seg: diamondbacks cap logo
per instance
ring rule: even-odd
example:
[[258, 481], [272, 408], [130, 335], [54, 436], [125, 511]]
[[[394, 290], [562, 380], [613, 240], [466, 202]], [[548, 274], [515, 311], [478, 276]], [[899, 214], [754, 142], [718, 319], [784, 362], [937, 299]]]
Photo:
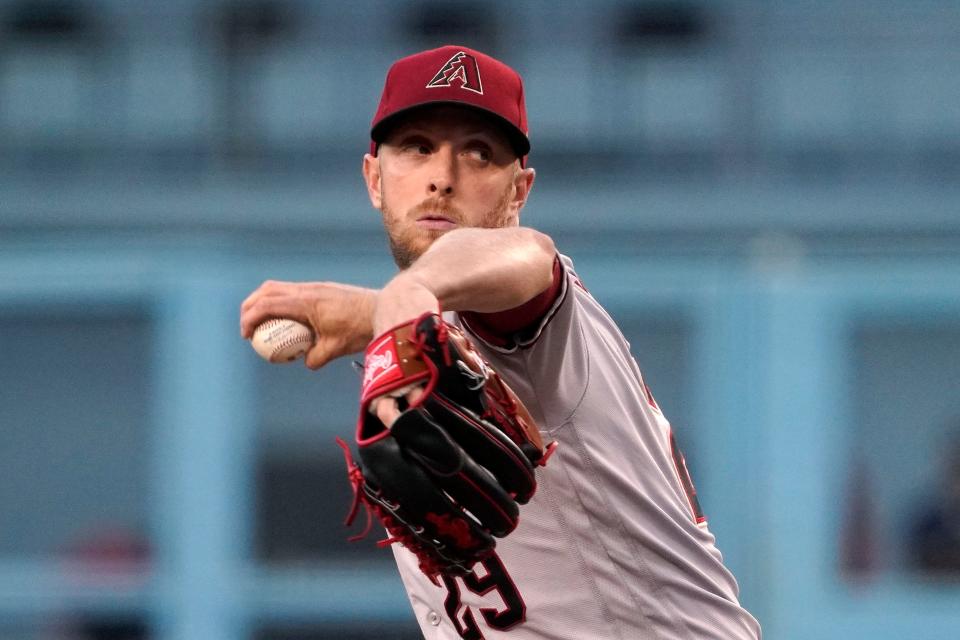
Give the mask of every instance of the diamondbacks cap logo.
[[475, 57], [464, 52], [460, 51], [450, 58], [425, 87], [427, 88], [450, 87], [453, 81], [459, 81], [461, 88], [483, 95], [483, 92], [478, 63]]

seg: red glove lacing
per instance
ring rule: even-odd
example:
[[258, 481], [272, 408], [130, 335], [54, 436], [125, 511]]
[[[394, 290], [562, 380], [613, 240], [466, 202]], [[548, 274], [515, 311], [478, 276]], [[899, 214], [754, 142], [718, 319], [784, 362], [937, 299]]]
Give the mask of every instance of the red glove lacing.
[[435, 557], [432, 549], [425, 545], [402, 523], [391, 513], [378, 503], [370, 499], [364, 492], [365, 479], [359, 466], [354, 460], [348, 445], [340, 437], [336, 437], [337, 444], [343, 449], [348, 470], [348, 475], [354, 494], [350, 510], [344, 522], [345, 526], [351, 526], [362, 504], [366, 511], [367, 521], [363, 531], [348, 538], [350, 542], [359, 541], [368, 535], [372, 527], [374, 514], [379, 518], [387, 530], [390, 537], [377, 542], [378, 547], [386, 547], [395, 543], [400, 543], [411, 551], [417, 556], [420, 570], [439, 586], [437, 576], [443, 571], [443, 566], [439, 559]]

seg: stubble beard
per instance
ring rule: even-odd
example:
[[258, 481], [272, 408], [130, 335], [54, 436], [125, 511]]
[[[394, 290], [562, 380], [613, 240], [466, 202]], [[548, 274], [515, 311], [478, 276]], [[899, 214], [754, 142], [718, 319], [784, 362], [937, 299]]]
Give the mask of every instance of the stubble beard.
[[[383, 221], [394, 260], [401, 271], [409, 268], [436, 240], [447, 232], [446, 230], [422, 229], [415, 226], [404, 227], [403, 223], [414, 219], [416, 214], [409, 211], [405, 217], [398, 217], [388, 203], [387, 193], [383, 193], [382, 207]], [[472, 226], [483, 228], [501, 228], [510, 225], [510, 217], [507, 212], [511, 194], [512, 183], [505, 190], [497, 204], [482, 216], [478, 224]], [[455, 217], [459, 225], [463, 225], [463, 217], [461, 213]], [[425, 206], [426, 202], [417, 206], [412, 211]]]
[[[398, 234], [391, 232], [387, 225], [387, 232], [390, 249], [396, 264], [402, 270], [408, 269], [436, 239], [443, 235], [444, 231], [432, 229], [421, 230], [419, 237], [402, 237]], [[404, 235], [412, 236], [412, 233]], [[384, 212], [388, 211], [385, 206]]]

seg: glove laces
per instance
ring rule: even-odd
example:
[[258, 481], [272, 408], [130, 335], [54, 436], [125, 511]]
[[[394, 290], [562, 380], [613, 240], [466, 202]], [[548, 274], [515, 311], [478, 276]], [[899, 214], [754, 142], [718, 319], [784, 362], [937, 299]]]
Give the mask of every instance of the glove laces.
[[[452, 366], [453, 361], [449, 346], [449, 330], [447, 324], [439, 314], [435, 314], [428, 312], [415, 321], [414, 325], [416, 328], [425, 317], [437, 315], [438, 320], [435, 324], [436, 328], [436, 340], [442, 347], [443, 359], [446, 366]], [[415, 329], [411, 341], [415, 347], [417, 355], [434, 351], [433, 347], [427, 343], [427, 337], [425, 333]]]
[[416, 538], [412, 531], [397, 519], [395, 515], [365, 493], [366, 482], [361, 469], [354, 459], [347, 443], [338, 436], [335, 442], [343, 449], [348, 471], [348, 477], [354, 493], [351, 506], [344, 523], [346, 527], [352, 525], [362, 504], [366, 513], [366, 523], [362, 532], [349, 537], [348, 541], [355, 542], [368, 536], [373, 524], [373, 514], [379, 518], [387, 530], [388, 537], [377, 542], [377, 546], [383, 548], [398, 542], [410, 550], [418, 557], [419, 567], [435, 584], [440, 585], [437, 576], [445, 569], [440, 560], [431, 554], [431, 550]]
[[357, 515], [361, 504], [365, 507], [366, 515], [366, 523], [363, 531], [348, 538], [350, 542], [358, 541], [366, 537], [369, 533], [373, 524], [370, 504], [363, 492], [365, 480], [359, 465], [354, 461], [348, 445], [338, 436], [335, 441], [343, 449], [348, 472], [348, 479], [351, 484], [353, 492], [353, 498], [350, 509], [344, 522], [344, 526], [351, 526]]

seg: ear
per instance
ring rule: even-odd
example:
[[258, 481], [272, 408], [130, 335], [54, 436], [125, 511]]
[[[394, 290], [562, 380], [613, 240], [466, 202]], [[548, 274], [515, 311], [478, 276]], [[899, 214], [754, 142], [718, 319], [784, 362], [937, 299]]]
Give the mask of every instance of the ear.
[[368, 153], [363, 158], [362, 172], [372, 206], [378, 210], [382, 210], [382, 191], [381, 182], [380, 159]]
[[532, 168], [519, 169], [514, 179], [514, 185], [515, 189], [513, 198], [511, 200], [510, 205], [518, 218], [521, 210], [525, 204], [535, 181], [535, 170]]

